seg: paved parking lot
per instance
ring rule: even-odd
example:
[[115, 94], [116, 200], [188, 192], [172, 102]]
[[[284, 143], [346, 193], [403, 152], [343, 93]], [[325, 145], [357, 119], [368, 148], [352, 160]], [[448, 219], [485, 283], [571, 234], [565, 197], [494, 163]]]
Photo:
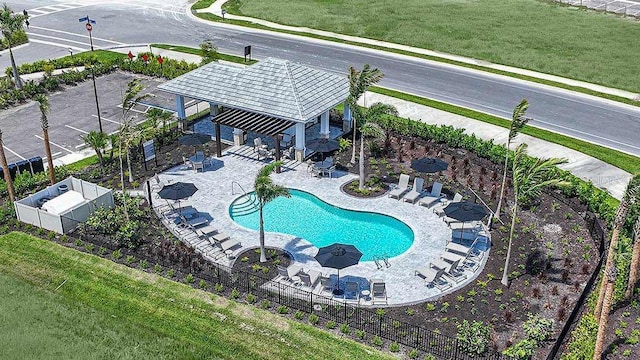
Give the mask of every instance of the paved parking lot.
[[602, 11], [618, 13], [619, 14], [625, 14], [629, 16], [640, 17], [640, 1], [636, 0], [556, 0], [556, 1], [575, 6], [582, 6], [593, 9]]
[[[66, 155], [79, 153], [85, 146], [81, 137], [91, 131], [99, 128], [92, 81], [85, 81], [77, 86], [68, 88], [63, 91], [50, 95], [49, 132], [52, 152], [54, 160]], [[96, 79], [102, 119], [103, 130], [109, 134], [117, 132], [122, 120], [122, 96], [129, 81], [135, 77], [141, 78], [146, 87], [143, 93], [152, 94], [141, 104], [134, 106], [133, 116], [144, 122], [144, 114], [153, 106], [175, 111], [175, 101], [172, 95], [157, 90], [160, 80], [127, 73], [117, 72]], [[0, 112], [0, 120], [7, 159], [9, 163], [37, 156], [45, 158], [39, 109], [36, 102], [31, 101], [26, 104]]]

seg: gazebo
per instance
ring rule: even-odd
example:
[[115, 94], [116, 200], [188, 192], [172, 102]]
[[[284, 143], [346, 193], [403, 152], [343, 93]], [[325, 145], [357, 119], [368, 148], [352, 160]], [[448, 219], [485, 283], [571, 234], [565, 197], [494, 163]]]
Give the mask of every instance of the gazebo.
[[268, 58], [250, 66], [239, 66], [212, 62], [163, 84], [158, 87], [162, 91], [174, 94], [176, 98], [178, 121], [185, 121], [184, 97], [208, 102], [216, 131], [217, 157], [221, 157], [220, 125], [227, 125], [233, 128], [234, 145], [243, 145], [247, 130], [275, 138], [276, 150], [276, 159], [280, 158], [280, 141], [284, 134], [295, 135], [295, 158], [299, 161], [304, 161], [306, 140], [305, 135], [306, 125], [320, 120], [320, 137], [328, 138], [330, 134], [329, 121], [329, 110], [344, 102], [343, 130], [348, 131], [351, 126], [351, 113], [346, 100], [349, 94], [349, 82], [347, 77], [338, 75], [285, 60]]

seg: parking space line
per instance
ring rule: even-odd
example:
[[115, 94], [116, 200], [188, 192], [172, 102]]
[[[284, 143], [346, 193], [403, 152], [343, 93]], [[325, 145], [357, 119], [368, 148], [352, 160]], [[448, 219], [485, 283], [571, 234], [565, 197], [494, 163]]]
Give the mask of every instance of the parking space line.
[[14, 151], [3, 145], [4, 149], [8, 151], [18, 157], [22, 160], [26, 160], [27, 159], [23, 157]]
[[28, 36], [29, 34], [30, 38], [34, 36], [48, 39], [52, 39], [75, 44], [86, 45], [86, 42], [82, 42], [74, 40], [67, 39], [63, 39], [59, 37], [44, 35], [31, 32], [28, 32], [27, 34]]
[[[50, 144], [62, 149], [70, 153], [73, 153], [73, 151], [69, 150], [66, 148], [53, 142], [49, 141]], [[37, 135], [33, 135], [37, 138], [41, 140], [43, 140], [45, 139]]]
[[[101, 117], [101, 120], [107, 121], [113, 123], [120, 125], [122, 125], [122, 123], [117, 121], [113, 120], [103, 117]], [[90, 116], [97, 118], [98, 118], [98, 116], [94, 114], [93, 114]]]
[[75, 130], [84, 134], [88, 134], [89, 132], [82, 130], [78, 128], [76, 128], [72, 126], [65, 124], [65, 127], [67, 127], [73, 130]]

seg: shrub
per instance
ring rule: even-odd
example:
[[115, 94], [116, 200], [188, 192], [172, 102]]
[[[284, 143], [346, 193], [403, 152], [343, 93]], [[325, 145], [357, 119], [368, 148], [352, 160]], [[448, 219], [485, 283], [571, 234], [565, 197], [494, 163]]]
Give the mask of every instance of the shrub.
[[112, 258], [115, 259], [120, 259], [122, 256], [121, 250], [119, 249], [114, 251], [113, 251], [111, 255]]
[[355, 335], [356, 333], [356, 335], [359, 339], [364, 340], [366, 333], [364, 330], [356, 330]]
[[528, 320], [524, 322], [523, 327], [525, 333], [528, 339], [535, 341], [536, 343], [544, 341], [551, 334], [555, 320], [543, 318], [536, 314], [528, 314]]
[[262, 309], [266, 309], [270, 308], [271, 305], [269, 301], [265, 299], [261, 301], [260, 306]]
[[331, 320], [326, 323], [326, 328], [329, 329], [335, 329], [337, 325], [336, 322]]
[[380, 347], [384, 344], [383, 343], [382, 339], [378, 336], [377, 335], [372, 338], [371, 343], [375, 346]]
[[400, 351], [400, 347], [398, 343], [396, 342], [394, 342], [389, 345], [389, 351], [392, 352], [398, 352]]
[[253, 294], [252, 293], [248, 293], [246, 296], [245, 301], [246, 299], [247, 303], [253, 304], [254, 303], [257, 301], [257, 297]]
[[125, 260], [127, 264], [130, 264], [134, 262], [135, 261], [135, 257], [131, 255], [127, 255], [126, 259]]
[[463, 322], [457, 324], [457, 333], [456, 337], [461, 348], [466, 352], [473, 355], [481, 355], [486, 351], [490, 338], [490, 326], [480, 321], [474, 321], [470, 324], [467, 320], [463, 320]]
[[419, 353], [417, 349], [413, 349], [407, 353], [408, 358], [411, 359], [417, 359], [419, 354]]
[[175, 276], [175, 271], [174, 269], [170, 269], [169, 271], [168, 269], [167, 276], [170, 278], [174, 278]]
[[289, 308], [283, 305], [279, 305], [281, 306], [278, 306], [277, 311], [280, 314], [288, 314], [289, 312]]
[[507, 348], [503, 353], [511, 358], [519, 360], [523, 360], [530, 359], [534, 352], [536, 348], [537, 344], [534, 340], [529, 339], [525, 339]]
[[207, 288], [207, 284], [206, 281], [202, 280], [200, 280], [198, 285], [200, 289], [204, 289], [203, 290]]
[[316, 325], [319, 321], [319, 317], [315, 314], [310, 314], [308, 318], [308, 322], [313, 325]]
[[163, 269], [161, 265], [156, 263], [153, 268], [153, 270], [154, 272], [159, 274], [160, 273], [164, 270]]
[[185, 282], [189, 284], [193, 283], [194, 282], [194, 278], [192, 274], [187, 274], [186, 279], [185, 277]]
[[141, 268], [146, 269], [148, 266], [147, 260], [145, 259], [143, 259], [140, 263]]
[[341, 333], [346, 334], [348, 335], [350, 332], [351, 331], [348, 325], [349, 324], [341, 324], [340, 329]]
[[93, 244], [89, 243], [85, 246], [85, 250], [89, 252], [92, 252], [95, 247]]
[[302, 320], [304, 318], [305, 314], [305, 313], [299, 310], [298, 310], [294, 313], [294, 317], [298, 320]]
[[230, 297], [232, 299], [238, 299], [240, 296], [240, 292], [235, 288], [233, 288], [231, 292]]
[[214, 286], [214, 290], [219, 293], [223, 292], [224, 288], [225, 287], [221, 284], [220, 283], [216, 283]]

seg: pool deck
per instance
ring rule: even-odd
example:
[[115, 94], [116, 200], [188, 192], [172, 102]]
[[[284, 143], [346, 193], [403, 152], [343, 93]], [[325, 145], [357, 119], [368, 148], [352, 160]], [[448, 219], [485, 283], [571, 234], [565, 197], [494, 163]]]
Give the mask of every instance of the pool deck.
[[[313, 177], [307, 170], [307, 164], [290, 161], [283, 166], [282, 173], [271, 175], [276, 184], [309, 192], [326, 202], [346, 209], [375, 212], [395, 217], [404, 222], [413, 230], [415, 238], [411, 247], [401, 255], [389, 259], [390, 268], [383, 265], [379, 270], [373, 261], [366, 261], [340, 271], [341, 288], [346, 280], [359, 282], [361, 290], [368, 289], [368, 280], [381, 278], [386, 284], [389, 306], [408, 305], [435, 299], [445, 294], [456, 290], [473, 281], [482, 270], [488, 254], [484, 254], [476, 271], [465, 270], [466, 279], [444, 292], [426, 285], [424, 279], [415, 275], [415, 270], [426, 267], [428, 263], [439, 258], [445, 251], [445, 247], [452, 234], [448, 226], [428, 208], [392, 199], [387, 196], [371, 199], [355, 198], [342, 192], [340, 188], [345, 183], [358, 177], [352, 174], [335, 172], [332, 179]], [[233, 221], [229, 214], [229, 208], [233, 201], [243, 194], [235, 182], [248, 192], [252, 191], [255, 177], [260, 168], [267, 164], [263, 161], [258, 161], [251, 147], [241, 146], [227, 149], [221, 158], [214, 158], [213, 163], [206, 171], [197, 173], [183, 166], [173, 168], [159, 175], [164, 184], [178, 181], [195, 183], [199, 190], [190, 200], [195, 208], [211, 217], [211, 226], [240, 241], [243, 247], [235, 249], [232, 257], [247, 249], [260, 246], [258, 231], [242, 227]], [[337, 270], [321, 267], [314, 259], [317, 249], [313, 244], [294, 235], [267, 232], [265, 242], [266, 246], [283, 248], [294, 257], [294, 261], [305, 269], [316, 269], [327, 275], [335, 275]], [[231, 265], [231, 261], [225, 255], [212, 260], [224, 265]], [[371, 305], [363, 300], [360, 305]]]

